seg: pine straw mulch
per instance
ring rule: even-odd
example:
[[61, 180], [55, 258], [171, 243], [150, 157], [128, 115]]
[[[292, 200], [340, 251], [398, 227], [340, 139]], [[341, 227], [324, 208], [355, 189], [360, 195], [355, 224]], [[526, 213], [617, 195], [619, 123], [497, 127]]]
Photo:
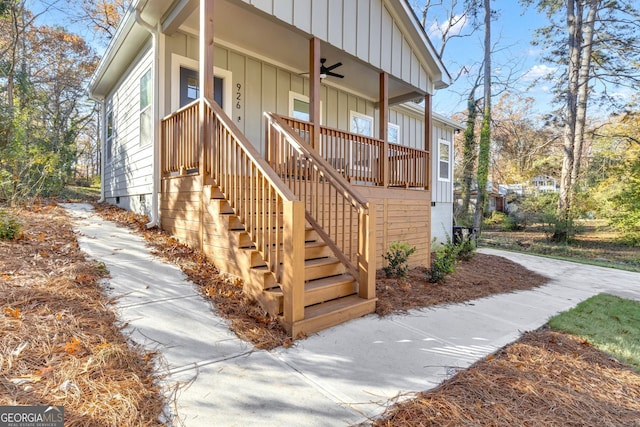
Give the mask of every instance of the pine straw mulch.
[[558, 426], [640, 426], [640, 375], [579, 338], [542, 328], [536, 331], [525, 333], [521, 339], [457, 374], [431, 391], [420, 393], [417, 397], [390, 408], [373, 426]]
[[410, 309], [446, 304], [465, 302], [491, 295], [529, 289], [545, 284], [549, 279], [531, 271], [516, 263], [501, 257], [484, 254], [476, 253], [471, 260], [458, 262], [454, 273], [450, 274], [443, 283], [432, 283], [428, 281], [427, 268], [416, 268], [409, 271], [406, 278], [386, 278], [383, 272], [379, 271], [376, 280], [376, 284], [378, 301], [376, 311], [381, 316], [396, 312], [405, 312]]
[[154, 355], [136, 346], [124, 337], [100, 281], [108, 275], [103, 265], [87, 260], [79, 248], [69, 220], [63, 209], [52, 204], [40, 203], [18, 209], [4, 209], [17, 217], [22, 225], [22, 234], [14, 241], [0, 241], [0, 405], [63, 405], [65, 412], [65, 425], [125, 426], [160, 425], [165, 403], [154, 377]]

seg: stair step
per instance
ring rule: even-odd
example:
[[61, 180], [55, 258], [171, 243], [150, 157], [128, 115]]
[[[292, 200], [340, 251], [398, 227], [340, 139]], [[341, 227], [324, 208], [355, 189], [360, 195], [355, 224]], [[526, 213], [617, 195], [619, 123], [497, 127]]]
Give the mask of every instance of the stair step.
[[315, 241], [311, 241], [309, 242], [305, 242], [305, 260], [309, 260], [313, 259], [326, 257], [330, 257], [334, 255], [332, 250], [323, 242]]
[[357, 285], [354, 278], [350, 273], [328, 277], [311, 281], [305, 284], [305, 297], [304, 295], [305, 306], [310, 306], [319, 303], [355, 294], [357, 291]]
[[294, 338], [301, 333], [308, 334], [316, 332], [374, 312], [377, 299], [363, 299], [354, 295], [305, 308], [305, 319], [294, 323], [292, 327], [291, 333]]
[[309, 281], [342, 274], [346, 271], [345, 266], [336, 258], [330, 257], [328, 258], [322, 258], [305, 261], [305, 281]]

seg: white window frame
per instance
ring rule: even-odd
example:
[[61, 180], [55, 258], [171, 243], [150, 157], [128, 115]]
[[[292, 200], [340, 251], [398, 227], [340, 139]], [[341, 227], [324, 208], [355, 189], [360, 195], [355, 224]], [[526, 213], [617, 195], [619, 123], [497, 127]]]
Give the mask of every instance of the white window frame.
[[[447, 140], [443, 139], [438, 139], [438, 156], [437, 160], [438, 162], [437, 166], [438, 176], [438, 181], [447, 182], [451, 182], [451, 175], [452, 171], [451, 164], [451, 142]], [[448, 157], [446, 161], [441, 158], [442, 154], [441, 149], [442, 145], [446, 145], [448, 148]], [[441, 163], [447, 163], [447, 178], [442, 177], [441, 170]]]
[[[350, 154], [349, 164], [353, 175], [359, 174], [364, 175], [368, 174], [373, 168], [374, 155], [372, 146], [359, 147], [357, 146], [362, 144], [352, 141], [350, 145], [349, 156]], [[374, 130], [375, 122], [373, 117], [351, 110], [349, 117], [349, 132], [352, 133], [362, 135], [367, 137], [374, 138]], [[353, 129], [353, 123], [355, 118], [366, 120], [371, 123], [370, 130], [370, 134], [358, 133]], [[364, 159], [361, 159], [359, 163], [353, 162], [354, 154], [357, 150], [362, 150], [361, 152], [365, 154]]]
[[[387, 141], [392, 143], [399, 144], [400, 144], [401, 139], [400, 126], [396, 124], [388, 122], [387, 139]], [[397, 133], [397, 141], [391, 141], [389, 137], [389, 132], [391, 129], [395, 129]]]
[[[140, 91], [139, 96], [139, 109], [140, 107], [139, 116], [139, 142], [140, 146], [149, 145], [153, 140], [153, 120], [152, 107], [154, 103], [153, 96], [153, 80], [152, 69], [150, 68], [143, 73], [139, 80], [139, 87]], [[150, 84], [148, 96], [149, 96], [149, 101], [146, 106], [142, 107], [141, 103], [142, 99], [142, 89], [143, 79], [148, 76]], [[147, 142], [143, 140], [143, 121], [145, 116], [148, 116], [149, 133]]]
[[[296, 100], [304, 102], [310, 105], [310, 101], [308, 96], [293, 91], [289, 91], [289, 117], [294, 118], [294, 101]], [[323, 122], [322, 105], [322, 101], [320, 101], [320, 124], [324, 123]]]
[[[171, 111], [178, 111], [180, 104], [180, 67], [187, 68], [195, 71], [199, 70], [199, 61], [173, 53], [171, 57]], [[232, 91], [233, 83], [232, 79], [233, 75], [231, 71], [214, 66], [214, 76], [223, 79], [223, 109], [227, 115], [231, 117], [233, 112], [232, 103]]]
[[105, 145], [106, 157], [107, 163], [111, 162], [113, 158], [113, 154], [115, 142], [115, 119], [113, 109], [109, 108], [106, 112], [105, 117]]

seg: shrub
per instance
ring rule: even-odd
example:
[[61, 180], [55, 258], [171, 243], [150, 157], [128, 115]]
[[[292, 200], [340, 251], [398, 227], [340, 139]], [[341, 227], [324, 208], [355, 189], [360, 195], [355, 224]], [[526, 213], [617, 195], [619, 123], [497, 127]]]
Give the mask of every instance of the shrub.
[[471, 260], [475, 254], [476, 246], [475, 240], [470, 236], [458, 244], [458, 251], [457, 258], [462, 260], [467, 261]]
[[505, 213], [497, 211], [492, 211], [489, 217], [483, 219], [483, 221], [484, 225], [489, 227], [502, 225], [501, 224], [505, 221], [506, 221], [507, 216]]
[[382, 257], [389, 263], [383, 269], [387, 277], [406, 277], [408, 270], [408, 266], [407, 261], [409, 256], [415, 253], [416, 247], [411, 247], [406, 243], [396, 242], [392, 242], [388, 251]]
[[458, 258], [459, 246], [453, 243], [447, 235], [447, 242], [442, 244], [435, 249], [431, 264], [431, 268], [429, 272], [429, 281], [433, 283], [444, 281], [446, 275], [454, 272], [456, 262]]
[[5, 212], [0, 211], [0, 240], [13, 240], [17, 238], [20, 233], [21, 228], [20, 224], [14, 216]]

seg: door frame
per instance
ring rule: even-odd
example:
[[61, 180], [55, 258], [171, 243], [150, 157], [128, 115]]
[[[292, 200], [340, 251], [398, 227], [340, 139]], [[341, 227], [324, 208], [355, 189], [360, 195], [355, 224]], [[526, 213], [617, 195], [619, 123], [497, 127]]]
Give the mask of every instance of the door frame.
[[[196, 60], [173, 53], [172, 52], [171, 59], [171, 112], [175, 112], [179, 109], [180, 101], [180, 67], [187, 68], [197, 72], [199, 69], [199, 62]], [[223, 109], [227, 115], [231, 116], [232, 112], [232, 89], [233, 85], [232, 78], [232, 72], [215, 66], [213, 72], [214, 76], [223, 79]]]

